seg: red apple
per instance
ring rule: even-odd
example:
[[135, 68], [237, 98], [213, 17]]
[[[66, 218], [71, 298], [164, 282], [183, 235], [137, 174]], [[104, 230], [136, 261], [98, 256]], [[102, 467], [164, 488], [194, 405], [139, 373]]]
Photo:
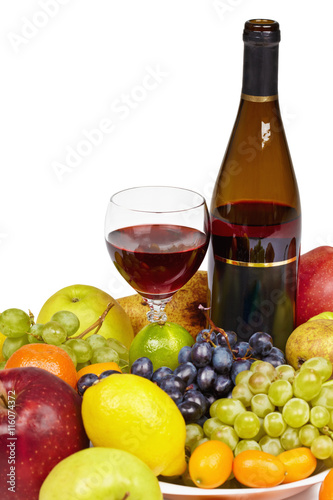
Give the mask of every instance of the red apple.
[[296, 324], [297, 326], [307, 321], [312, 317], [326, 311], [333, 311], [333, 247], [327, 246], [320, 246], [300, 256], [298, 283], [297, 297], [296, 306]]
[[90, 445], [85, 432], [81, 416], [81, 398], [72, 387], [57, 376], [42, 369], [32, 367], [6, 369], [0, 372], [0, 500], [37, 500], [42, 482], [54, 466], [64, 458]]

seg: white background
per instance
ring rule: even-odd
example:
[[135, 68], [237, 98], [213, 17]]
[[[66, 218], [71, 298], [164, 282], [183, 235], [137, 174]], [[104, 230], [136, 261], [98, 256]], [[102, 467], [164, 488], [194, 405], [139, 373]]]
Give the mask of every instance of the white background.
[[[303, 214], [302, 253], [321, 245], [333, 245], [331, 198], [332, 140], [332, 4], [330, 0], [125, 0], [1, 0], [0, 9], [0, 169], [0, 311], [10, 307], [30, 308], [36, 315], [46, 299], [60, 288], [77, 283], [97, 286], [117, 297], [131, 293], [111, 264], [104, 242], [104, 215], [110, 195], [122, 188], [146, 184], [170, 184], [194, 189], [202, 193], [209, 203], [213, 186], [238, 108], [241, 87], [243, 50], [242, 31], [245, 20], [257, 17], [277, 19], [281, 27], [279, 87], [281, 109], [301, 195]], [[86, 133], [113, 121], [112, 132], [104, 133], [101, 140], [61, 175], [54, 165], [65, 164], [68, 151], [78, 148]], [[147, 76], [153, 69], [163, 75], [155, 82]], [[120, 112], [119, 104], [129, 97], [130, 101]], [[317, 487], [306, 497], [317, 498]]]
[[[237, 112], [241, 89], [243, 50], [242, 34], [244, 21], [257, 17], [273, 18], [280, 22], [282, 37], [280, 48], [279, 81], [280, 105], [302, 200], [303, 218], [302, 253], [320, 245], [333, 245], [331, 198], [332, 140], [332, 38], [330, 21], [333, 11], [331, 1], [282, 0], [1, 0], [0, 9], [0, 139], [0, 311], [10, 307], [30, 308], [36, 315], [47, 298], [61, 288], [77, 283], [97, 286], [117, 297], [132, 293], [111, 264], [104, 242], [104, 215], [111, 194], [126, 187], [148, 184], [170, 184], [194, 189], [202, 193], [209, 203], [213, 186]], [[66, 164], [66, 155], [88, 142], [85, 134], [99, 127], [109, 125], [109, 132], [103, 132], [97, 143], [76, 158], [76, 166]], [[161, 75], [155, 78], [146, 75], [154, 71]], [[68, 170], [59, 173], [60, 163]]]

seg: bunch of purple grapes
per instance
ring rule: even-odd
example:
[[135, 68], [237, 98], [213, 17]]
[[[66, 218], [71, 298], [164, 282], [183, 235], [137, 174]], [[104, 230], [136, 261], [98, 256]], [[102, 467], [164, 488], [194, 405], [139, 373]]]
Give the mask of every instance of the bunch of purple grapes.
[[179, 366], [174, 370], [163, 366], [154, 371], [152, 361], [146, 357], [139, 358], [132, 364], [131, 373], [147, 378], [155, 383], [169, 395], [177, 405], [185, 420], [186, 424], [195, 423], [202, 425], [209, 416], [209, 408], [214, 401], [221, 398], [232, 397], [232, 390], [235, 385], [236, 376], [242, 371], [250, 370], [252, 363], [256, 360], [266, 361], [275, 366], [286, 364], [284, 353], [273, 345], [272, 337], [264, 332], [254, 333], [247, 342], [243, 341], [238, 341], [236, 333], [232, 331], [216, 331], [204, 329], [197, 335], [195, 344], [191, 347], [187, 345], [181, 349], [178, 356]]

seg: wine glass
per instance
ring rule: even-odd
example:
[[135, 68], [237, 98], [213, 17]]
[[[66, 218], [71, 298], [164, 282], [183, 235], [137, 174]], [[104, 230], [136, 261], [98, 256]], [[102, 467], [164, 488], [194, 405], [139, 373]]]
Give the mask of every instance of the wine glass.
[[142, 186], [123, 190], [113, 195], [108, 205], [105, 222], [105, 236], [107, 247], [113, 263], [123, 277], [144, 299], [150, 307], [147, 317], [150, 322], [164, 323], [167, 318], [164, 309], [174, 294], [191, 278], [201, 265], [207, 250], [210, 236], [210, 221], [205, 199], [198, 193], [184, 188], [157, 186]]

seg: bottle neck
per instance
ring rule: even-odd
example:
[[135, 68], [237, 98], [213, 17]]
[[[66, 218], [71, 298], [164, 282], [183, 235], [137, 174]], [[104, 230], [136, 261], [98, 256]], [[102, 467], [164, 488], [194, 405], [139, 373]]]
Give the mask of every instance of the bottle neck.
[[279, 45], [278, 43], [266, 44], [245, 43], [244, 48], [243, 79], [242, 92], [242, 97], [246, 98], [247, 96], [270, 97], [267, 100], [277, 99], [278, 89], [278, 51]]

